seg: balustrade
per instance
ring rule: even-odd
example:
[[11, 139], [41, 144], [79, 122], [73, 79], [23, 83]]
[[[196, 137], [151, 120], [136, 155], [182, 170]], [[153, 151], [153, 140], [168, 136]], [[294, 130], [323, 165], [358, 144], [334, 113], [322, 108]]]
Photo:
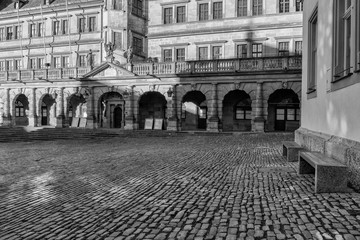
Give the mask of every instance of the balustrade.
[[[280, 56], [278, 57], [246, 58], [244, 59], [226, 59], [206, 60], [175, 62], [147, 63], [134, 63], [133, 68], [133, 73], [140, 76], [153, 75], [186, 74], [207, 73], [216, 73], [221, 72], [225, 73], [238, 72], [276, 71], [289, 70], [301, 70], [302, 66], [302, 56]], [[66, 79], [77, 78], [82, 76], [89, 72], [89, 68], [73, 68], [51, 69], [24, 70], [16, 71], [0, 71], [0, 81], [9, 81], [13, 80], [20, 81], [44, 79]], [[97, 76], [104, 76], [103, 71]]]

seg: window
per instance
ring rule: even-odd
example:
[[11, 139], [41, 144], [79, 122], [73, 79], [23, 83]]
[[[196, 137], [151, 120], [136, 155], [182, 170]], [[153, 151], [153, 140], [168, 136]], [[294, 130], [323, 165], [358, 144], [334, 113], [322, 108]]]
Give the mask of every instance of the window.
[[89, 17], [89, 32], [93, 32], [96, 31], [96, 17]]
[[44, 36], [44, 24], [40, 22], [39, 24], [38, 22], [38, 35], [39, 37]]
[[317, 12], [317, 8], [309, 20], [309, 56], [310, 58], [308, 62], [309, 66], [308, 67], [308, 89], [308, 93], [316, 90], [316, 84], [317, 64], [317, 54], [318, 34], [318, 25]]
[[122, 0], [114, 0], [114, 5], [113, 5], [115, 10], [122, 10], [123, 6]]
[[69, 60], [69, 56], [62, 56], [62, 66], [63, 68], [67, 68], [70, 67]]
[[186, 16], [185, 13], [185, 6], [180, 6], [176, 8], [176, 21], [177, 23], [181, 23], [186, 21], [185, 16]]
[[143, 8], [143, 4], [142, 0], [133, 0], [132, 13], [138, 16], [142, 16]]
[[16, 26], [15, 27], [14, 26], [15, 30], [14, 33], [15, 31], [14, 39], [20, 39], [21, 35], [21, 25]]
[[173, 8], [171, 7], [169, 8], [164, 8], [164, 24], [171, 24], [172, 22], [173, 15], [172, 12]]
[[238, 5], [237, 16], [239, 17], [243, 16], [247, 16], [248, 15], [247, 12], [247, 0], [238, 0]]
[[11, 40], [13, 37], [13, 27], [12, 26], [10, 27], [6, 27], [7, 31], [6, 39], [9, 40]]
[[79, 18], [78, 21], [78, 29], [79, 33], [81, 33], [85, 32], [86, 23], [86, 19], [84, 18]]
[[252, 57], [256, 58], [258, 57], [262, 57], [262, 44], [260, 43], [256, 43], [252, 44]]
[[295, 55], [302, 55], [302, 41], [295, 41]]
[[36, 58], [31, 58], [29, 64], [30, 69], [36, 69]]
[[143, 43], [142, 38], [134, 37], [133, 38], [133, 49], [134, 53], [142, 54], [143, 52]]
[[289, 121], [299, 121], [300, 119], [300, 109], [296, 108], [295, 109], [293, 108], [290, 108], [286, 109], [286, 114], [287, 118], [285, 118]]
[[164, 62], [171, 62], [172, 60], [172, 50], [170, 49], [165, 49], [163, 52], [164, 58]]
[[61, 66], [60, 57], [53, 57], [53, 67], [56, 68], [61, 68]]
[[43, 69], [45, 67], [44, 62], [44, 58], [38, 58], [38, 67], [39, 69]]
[[113, 35], [113, 42], [115, 45], [115, 49], [122, 49], [122, 33], [120, 32], [114, 32]]
[[6, 70], [8, 71], [12, 71], [13, 69], [13, 61], [11, 60], [7, 60], [6, 63]]
[[213, 46], [212, 49], [212, 54], [213, 52], [212, 57], [214, 59], [220, 59], [222, 56], [222, 47], [220, 46]]
[[282, 13], [289, 12], [289, 0], [279, 0], [279, 12]]
[[17, 117], [21, 117], [25, 116], [25, 109], [22, 102], [17, 100], [16, 102], [15, 100], [15, 116]]
[[254, 16], [258, 15], [262, 15], [263, 6], [262, 1], [264, 0], [253, 0], [252, 11], [253, 9], [253, 14]]
[[0, 61], [0, 71], [6, 71], [5, 66], [5, 61]]
[[199, 4], [199, 20], [201, 21], [208, 20], [209, 18], [209, 4], [207, 3], [202, 3], [204, 4]]
[[278, 50], [279, 56], [288, 56], [289, 54], [289, 42], [279, 42], [279, 45]]
[[208, 59], [208, 47], [200, 47], [198, 48], [199, 52], [199, 60], [204, 60]]
[[62, 34], [67, 34], [68, 32], [68, 20], [62, 20]]
[[176, 61], [185, 61], [185, 48], [179, 48], [177, 49], [176, 50]]
[[53, 35], [59, 35], [60, 33], [60, 22], [58, 21], [53, 21]]
[[4, 28], [0, 28], [0, 41], [4, 41], [6, 39], [5, 35], [5, 31]]
[[222, 11], [223, 13], [222, 6], [222, 2], [214, 2], [213, 5], [213, 19], [222, 19]]
[[36, 37], [36, 24], [30, 24], [29, 28], [30, 32], [29, 30], [30, 35], [30, 39], [32, 37]]
[[252, 114], [251, 107], [236, 106], [235, 113], [235, 119], [238, 120], [251, 120], [252, 117], [251, 116]]
[[21, 64], [22, 66], [21, 61], [20, 59], [16, 59], [14, 62], [14, 70], [20, 70], [21, 68]]
[[299, 11], [303, 11], [303, 4], [302, 0], [296, 0], [296, 11], [298, 12]]
[[247, 44], [241, 44], [237, 45], [237, 57], [240, 58], [247, 58]]
[[81, 67], [86, 67], [86, 55], [79, 55], [79, 59], [78, 66]]

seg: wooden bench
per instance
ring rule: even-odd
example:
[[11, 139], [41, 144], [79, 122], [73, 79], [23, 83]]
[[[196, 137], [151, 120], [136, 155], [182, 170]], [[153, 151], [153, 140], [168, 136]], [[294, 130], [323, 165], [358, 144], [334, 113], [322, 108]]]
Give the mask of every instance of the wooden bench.
[[322, 154], [318, 152], [308, 152], [302, 151], [299, 155], [299, 174], [308, 174], [315, 173], [315, 193], [348, 192], [349, 190], [347, 187], [347, 168], [345, 164], [340, 163], [333, 159]]
[[288, 162], [294, 162], [298, 161], [298, 154], [300, 150], [303, 150], [303, 148], [299, 145], [296, 143], [292, 141], [287, 141], [283, 142], [283, 156], [285, 156]]

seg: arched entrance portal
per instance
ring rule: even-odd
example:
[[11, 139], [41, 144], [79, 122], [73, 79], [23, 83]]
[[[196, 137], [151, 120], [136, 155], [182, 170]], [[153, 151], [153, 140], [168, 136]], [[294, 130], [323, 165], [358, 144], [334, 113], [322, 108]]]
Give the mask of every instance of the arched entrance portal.
[[300, 114], [300, 109], [299, 104], [300, 102], [297, 95], [293, 90], [289, 89], [279, 89], [270, 95], [268, 102], [268, 131], [293, 131], [299, 128]]
[[252, 110], [251, 105], [251, 100], [249, 95], [245, 91], [241, 90], [235, 90], [230, 92], [224, 97], [223, 104], [223, 119], [222, 117], [223, 125], [223, 131], [250, 131], [251, 129]]
[[51, 125], [55, 125], [55, 123], [51, 124], [51, 122], [50, 120], [55, 118], [55, 113], [54, 109], [55, 105], [55, 101], [50, 94], [46, 94], [42, 99], [40, 107], [40, 115], [41, 121], [40, 121], [42, 126]]
[[86, 101], [82, 94], [75, 94], [70, 97], [68, 107], [68, 112], [69, 122], [70, 126], [74, 126], [78, 124], [76, 123], [72, 124], [74, 118], [79, 118], [86, 117], [86, 107], [83, 107], [86, 105]]
[[125, 103], [121, 94], [117, 92], [107, 92], [100, 97], [99, 103], [99, 107], [100, 111], [99, 116], [101, 127], [108, 128], [123, 128], [125, 123], [123, 114], [124, 114]]
[[14, 103], [14, 107], [15, 125], [22, 126], [27, 126], [29, 123], [27, 113], [29, 109], [29, 105], [28, 98], [23, 94], [21, 94], [15, 99]]
[[[145, 121], [145, 119], [149, 118], [156, 119], [164, 119], [165, 121], [166, 106], [167, 102], [165, 98], [161, 93], [157, 92], [145, 92], [141, 97], [139, 101], [139, 127], [140, 129], [144, 129]], [[163, 129], [166, 126], [162, 125]]]
[[206, 130], [207, 124], [206, 125], [207, 117], [207, 104], [205, 95], [199, 91], [191, 91], [186, 93], [182, 101], [181, 118], [182, 130]]

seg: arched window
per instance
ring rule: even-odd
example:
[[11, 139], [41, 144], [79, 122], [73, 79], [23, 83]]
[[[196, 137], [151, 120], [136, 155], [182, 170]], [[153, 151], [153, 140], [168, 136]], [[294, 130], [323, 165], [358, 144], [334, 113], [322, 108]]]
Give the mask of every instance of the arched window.
[[22, 102], [20, 101], [16, 101], [15, 104], [15, 116], [18, 117], [24, 117], [25, 115], [25, 109]]

